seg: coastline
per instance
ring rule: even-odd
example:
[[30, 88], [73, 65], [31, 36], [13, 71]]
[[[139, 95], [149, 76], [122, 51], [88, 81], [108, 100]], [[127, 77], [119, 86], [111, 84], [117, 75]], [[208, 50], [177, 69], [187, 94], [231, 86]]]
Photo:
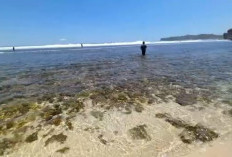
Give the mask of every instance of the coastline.
[[[80, 43], [76, 44], [58, 44], [50, 45], [32, 46], [15, 46], [15, 49], [18, 50], [36, 49], [46, 49], [63, 48], [80, 48], [82, 47]], [[184, 40], [182, 41], [146, 41], [146, 44], [151, 45], [168, 44], [174, 44], [189, 43], [206, 42], [231, 42], [227, 40]], [[84, 48], [85, 47], [99, 47], [116, 46], [124, 46], [137, 45], [141, 45], [142, 41], [136, 41], [134, 42], [124, 42], [106, 43], [93, 44], [83, 43]], [[7, 51], [12, 50], [12, 47], [0, 47], [0, 51]]]

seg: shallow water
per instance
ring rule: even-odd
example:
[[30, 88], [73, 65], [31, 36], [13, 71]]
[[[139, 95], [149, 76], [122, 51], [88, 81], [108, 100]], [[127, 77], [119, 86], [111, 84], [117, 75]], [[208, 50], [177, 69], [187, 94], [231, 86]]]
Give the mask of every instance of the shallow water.
[[232, 42], [209, 42], [207, 43], [190, 43], [158, 45], [149, 45], [147, 55], [142, 57], [138, 46], [128, 46], [62, 49], [21, 50], [14, 53], [7, 52], [0, 55], [0, 155], [20, 156], [64, 156], [59, 151], [66, 147], [65, 155], [70, 156], [124, 156], [153, 156], [162, 157], [166, 156], [175, 157], [184, 156], [196, 151], [200, 151], [214, 144], [225, 143], [232, 140], [232, 127], [231, 123], [232, 113], [232, 61]]
[[[217, 92], [224, 97], [232, 92], [232, 88], [231, 84], [232, 78], [232, 42], [208, 42], [206, 43], [190, 43], [176, 44], [154, 45], [149, 45], [147, 54], [144, 58], [140, 54], [139, 46], [129, 46], [80, 48], [54, 49], [28, 50], [21, 50], [14, 53], [8, 53], [0, 54], [0, 102], [7, 99], [11, 99], [17, 97], [36, 97], [39, 95], [49, 93], [69, 93], [78, 92], [83, 90], [100, 86], [108, 86], [117, 84], [134, 82], [146, 79], [150, 80], [165, 79], [168, 83], [177, 84], [187, 88], [192, 88], [213, 89], [215, 93]], [[226, 90], [222, 87], [226, 85]]]

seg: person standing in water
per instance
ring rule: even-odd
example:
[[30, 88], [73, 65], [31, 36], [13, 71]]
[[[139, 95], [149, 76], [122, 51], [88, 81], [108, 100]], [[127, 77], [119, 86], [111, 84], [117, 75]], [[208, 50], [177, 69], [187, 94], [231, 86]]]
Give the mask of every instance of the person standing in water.
[[15, 47], [13, 47], [13, 51], [15, 51]]
[[142, 55], [145, 56], [147, 47], [145, 44], [145, 41], [143, 41], [143, 44], [141, 46]]

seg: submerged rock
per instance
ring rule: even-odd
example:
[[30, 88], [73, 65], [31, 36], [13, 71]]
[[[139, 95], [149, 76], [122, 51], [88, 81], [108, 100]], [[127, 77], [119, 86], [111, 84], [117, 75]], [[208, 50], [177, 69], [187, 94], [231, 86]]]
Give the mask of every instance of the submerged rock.
[[98, 136], [99, 139], [102, 144], [106, 145], [107, 143], [108, 142], [104, 139], [102, 134]]
[[71, 121], [67, 120], [66, 121], [65, 123], [69, 130], [73, 130], [74, 128]]
[[98, 111], [91, 111], [90, 114], [97, 119], [101, 121], [103, 120], [104, 112]]
[[146, 126], [147, 127], [144, 123], [144, 125], [140, 125], [133, 128], [129, 130], [129, 133], [132, 138], [132, 139], [137, 140], [147, 140], [147, 141], [151, 140], [151, 138], [148, 134], [146, 130]]
[[17, 143], [18, 142], [12, 139], [6, 138], [2, 138], [4, 139], [0, 139], [0, 156], [3, 156], [6, 150], [13, 148]]
[[173, 126], [177, 128], [183, 128], [188, 126], [184, 121], [177, 119], [172, 118], [169, 114], [165, 113], [160, 113], [156, 114], [157, 119], [158, 118], [165, 119], [165, 121], [169, 123]]
[[211, 141], [216, 138], [218, 138], [219, 135], [213, 131], [200, 125], [196, 125], [194, 126], [189, 126], [185, 128], [183, 132], [179, 135], [181, 139], [184, 143], [186, 143], [190, 144], [195, 141], [207, 142]]
[[67, 136], [62, 133], [59, 133], [61, 134], [51, 136], [51, 137], [46, 140], [45, 145], [46, 146], [51, 143], [56, 142], [62, 143], [61, 144], [65, 142], [67, 138]]
[[176, 103], [180, 104], [182, 106], [192, 105], [196, 103], [197, 101], [197, 95], [193, 93], [189, 93], [189, 94], [184, 91], [181, 91], [176, 97]]
[[36, 133], [33, 133], [27, 137], [25, 141], [28, 143], [30, 143], [36, 141], [38, 138], [38, 132], [34, 132]]
[[27, 113], [31, 110], [36, 110], [38, 107], [38, 105], [34, 103], [21, 103], [19, 104], [12, 104], [5, 106], [1, 107], [0, 110], [0, 120], [4, 120], [16, 117], [25, 115]]
[[52, 119], [53, 117], [62, 113], [62, 109], [59, 107], [52, 108], [50, 107], [46, 107], [42, 110], [43, 112], [42, 111], [41, 116], [44, 120], [48, 121]]
[[228, 115], [232, 117], [232, 109], [225, 111], [223, 111], [223, 115], [224, 114]]
[[77, 113], [81, 111], [80, 110], [84, 108], [84, 103], [80, 100], [73, 99], [69, 99], [69, 100], [64, 101], [62, 105], [62, 107], [64, 110], [68, 110], [69, 113], [75, 113], [73, 112]]
[[144, 109], [145, 108], [141, 105], [139, 104], [135, 106], [135, 111], [141, 113]]
[[216, 138], [218, 138], [219, 135], [215, 132], [203, 126], [198, 124], [194, 126], [191, 125], [179, 119], [172, 118], [169, 114], [165, 113], [159, 113], [155, 115], [158, 118], [165, 119], [165, 121], [169, 123], [173, 126], [177, 128], [184, 128], [183, 132], [180, 134], [179, 135], [180, 139], [185, 143], [190, 144], [195, 141], [207, 142], [211, 141]]
[[67, 147], [65, 147], [63, 148], [58, 150], [55, 152], [61, 153], [65, 153], [71, 148]]
[[54, 126], [59, 126], [60, 125], [62, 121], [62, 117], [60, 116], [57, 117], [53, 119], [52, 118], [51, 124], [56, 125]]

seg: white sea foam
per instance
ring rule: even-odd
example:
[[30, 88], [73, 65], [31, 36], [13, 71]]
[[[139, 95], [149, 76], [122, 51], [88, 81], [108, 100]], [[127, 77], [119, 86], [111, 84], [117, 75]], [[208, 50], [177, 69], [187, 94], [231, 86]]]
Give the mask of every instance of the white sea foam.
[[[15, 47], [16, 50], [33, 49], [40, 49], [57, 48], [76, 48], [81, 47], [81, 44], [77, 43], [79, 44], [59, 44], [51, 45], [33, 46], [21, 46]], [[152, 44], [156, 45], [165, 44], [177, 44], [188, 43], [205, 42], [225, 42], [228, 40], [188, 40], [184, 41], [156, 41], [154, 42], [150, 41], [146, 41], [146, 44]], [[134, 42], [126, 42], [108, 43], [90, 44], [83, 44], [84, 47], [95, 47], [112, 46], [136, 45], [139, 45], [143, 42], [141, 41], [136, 41]], [[12, 47], [0, 47], [1, 52], [2, 51], [5, 51], [12, 50]]]

